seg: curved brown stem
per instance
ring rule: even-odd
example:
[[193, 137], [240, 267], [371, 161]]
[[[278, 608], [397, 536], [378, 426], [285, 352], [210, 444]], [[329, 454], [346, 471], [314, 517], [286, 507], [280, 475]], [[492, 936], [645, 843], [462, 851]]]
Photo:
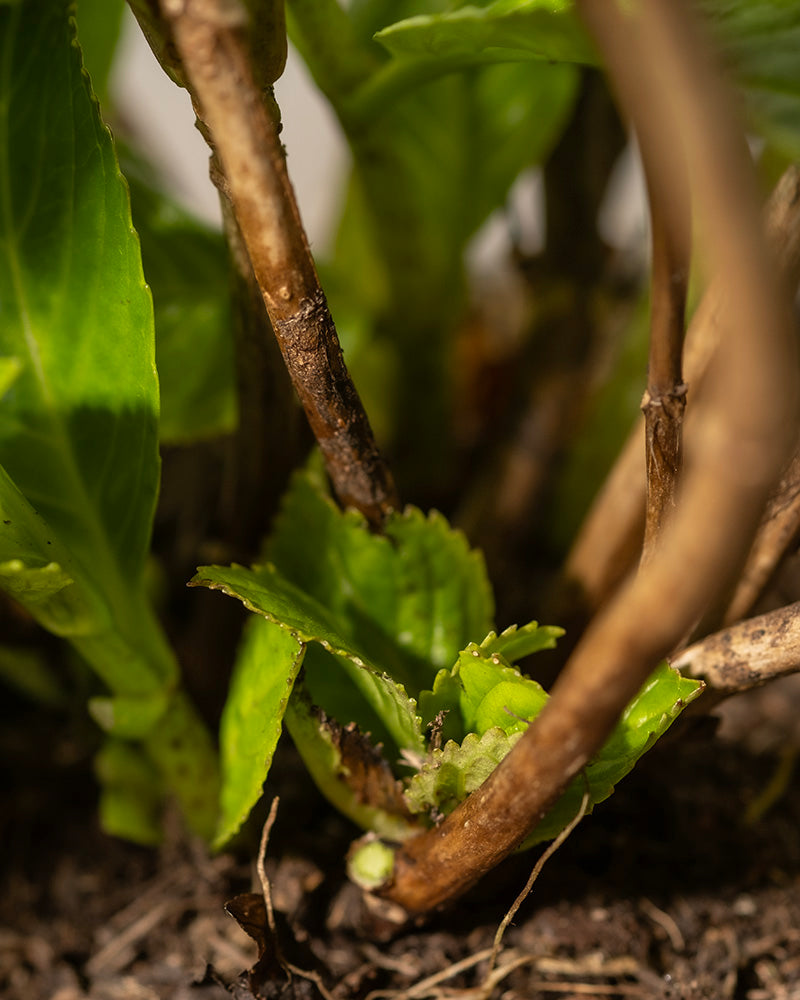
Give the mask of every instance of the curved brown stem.
[[[579, 7], [598, 42], [622, 99], [643, 143], [653, 142], [652, 163], [669, 165], [674, 147], [683, 149], [694, 197], [720, 277], [726, 282], [725, 341], [720, 345], [716, 375], [710, 388], [715, 414], [687, 457], [687, 474], [681, 500], [653, 557], [599, 616], [573, 654], [543, 711], [489, 779], [437, 828], [411, 839], [398, 851], [393, 879], [381, 895], [411, 912], [423, 911], [452, 899], [513, 850], [545, 813], [608, 736], [622, 710], [658, 662], [693, 625], [739, 570], [769, 491], [786, 456], [796, 397], [792, 324], [774, 281], [762, 242], [754, 187], [727, 95], [696, 34], [684, 2], [657, 0], [635, 5], [599, 0], [581, 0]], [[657, 169], [654, 178], [666, 206], [681, 205], [669, 169]], [[648, 115], [658, 126], [647, 127]]]
[[207, 128], [226, 181], [227, 190], [288, 371], [324, 457], [336, 494], [343, 505], [357, 508], [376, 526], [398, 501], [391, 475], [380, 455], [365, 412], [346, 367], [336, 331], [321, 288], [289, 180], [275, 119], [254, 79], [249, 42], [247, 12], [239, 0], [160, 0], [160, 7], [200, 117]]

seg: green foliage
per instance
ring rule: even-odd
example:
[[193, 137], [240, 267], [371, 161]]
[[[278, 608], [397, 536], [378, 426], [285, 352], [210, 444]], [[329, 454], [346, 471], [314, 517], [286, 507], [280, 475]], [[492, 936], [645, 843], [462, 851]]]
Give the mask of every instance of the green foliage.
[[[495, 632], [493, 597], [481, 556], [439, 515], [410, 507], [391, 516], [381, 537], [331, 501], [318, 463], [295, 476], [259, 566], [202, 567], [193, 583], [223, 590], [255, 611], [239, 650], [220, 729], [221, 790], [212, 740], [180, 685], [178, 666], [146, 593], [145, 572], [159, 481], [159, 442], [179, 446], [231, 432], [237, 419], [227, 253], [222, 238], [168, 202], [142, 163], [126, 155], [127, 187], [94, 94], [105, 100], [123, 4], [114, 0], [58, 0], [0, 2], [0, 588], [44, 628], [68, 641], [97, 674], [88, 709], [106, 735], [95, 766], [103, 787], [100, 809], [105, 828], [143, 843], [157, 842], [164, 794], [177, 795], [191, 827], [221, 847], [239, 832], [259, 796], [285, 721], [315, 781], [344, 814], [388, 840], [400, 840], [449, 812], [488, 776], [543, 708], [549, 695], [515, 663], [554, 644], [561, 630], [535, 623]], [[583, 69], [597, 60], [570, 0], [351, 0], [290, 0], [287, 13], [292, 35], [344, 127], [354, 158], [336, 251], [324, 270], [353, 368], [372, 379], [368, 394], [409, 483], [426, 488], [449, 475], [452, 339], [468, 302], [463, 257], [472, 235], [504, 203], [519, 172], [545, 162], [573, 112]], [[741, 90], [748, 115], [776, 157], [800, 154], [800, 8], [788, 0], [696, 0]], [[585, 787], [599, 803], [700, 689], [663, 665], [629, 707], [610, 739], [531, 836], [529, 843], [554, 836], [575, 814]], [[0, 676], [28, 695], [60, 707], [68, 694], [41, 660], [23, 650], [1, 649]], [[280, 72], [285, 52], [280, 3], [247, 2], [256, 22], [265, 86]], [[383, 880], [391, 856], [373, 840], [353, 855], [360, 880]], [[576, 500], [575, 465], [567, 464], [566, 492]], [[582, 491], [590, 480], [585, 457], [577, 456]], [[627, 400], [628, 376], [606, 391]], [[156, 28], [151, 4], [133, 3]], [[79, 37], [93, 83], [82, 67]]]
[[78, 35], [84, 62], [91, 79], [93, 89], [100, 102], [101, 107], [105, 108], [108, 101], [108, 82], [116, 47], [119, 37], [125, 5], [124, 0], [79, 0], [77, 7]]
[[264, 776], [269, 768], [282, 728], [281, 723], [296, 676], [302, 664], [305, 645], [289, 632], [277, 625], [253, 619], [246, 630], [237, 659], [236, 669], [231, 681], [220, 727], [221, 782], [220, 813], [215, 841], [221, 847], [237, 833], [261, 795]]
[[[449, 677], [437, 677], [438, 693], [442, 707], [461, 712], [464, 736], [449, 739], [442, 749], [434, 748], [408, 785], [405, 798], [413, 813], [426, 813], [435, 820], [452, 811], [470, 792], [474, 791], [509, 752], [549, 697], [537, 683], [523, 676], [495, 653], [488, 656], [485, 648], [474, 646], [463, 652]], [[526, 840], [525, 848], [556, 836], [578, 812], [585, 789], [589, 791], [591, 807], [609, 797], [615, 786], [664, 732], [685, 706], [701, 693], [702, 683], [684, 678], [663, 662], [626, 710], [610, 738]]]
[[[341, 121], [355, 160], [350, 193], [341, 223], [342, 245], [331, 263], [333, 313], [361, 313], [360, 338], [349, 358], [356, 374], [377, 348], [391, 358], [392, 379], [382, 397], [393, 404], [389, 412], [378, 410], [378, 422], [395, 441], [401, 463], [404, 450], [413, 449], [413, 477], [434, 482], [446, 472], [448, 411], [452, 403], [448, 349], [454, 329], [466, 306], [463, 253], [470, 238], [493, 210], [503, 205], [511, 184], [523, 168], [542, 161], [563, 127], [576, 96], [578, 77], [573, 66], [538, 63], [479, 67], [455, 74], [464, 65], [446, 58], [415, 60], [383, 53], [371, 38], [378, 17], [391, 14], [386, 5], [356, 5], [347, 15], [334, 0], [323, 4], [289, 0], [289, 32]], [[383, 292], [383, 300], [375, 301], [375, 288]], [[441, 428], [437, 436], [429, 433], [431, 425]], [[374, 275], [370, 282], [362, 280], [364, 272]], [[392, 4], [391, 15], [403, 12]]]
[[[402, 839], [415, 829], [414, 814], [428, 823], [448, 813], [487, 777], [547, 702], [547, 693], [512, 662], [554, 645], [562, 630], [534, 623], [497, 633], [491, 630], [492, 601], [481, 559], [439, 515], [426, 517], [412, 507], [389, 518], [385, 536], [372, 535], [364, 519], [354, 511], [342, 512], [330, 501], [317, 462], [294, 478], [266, 551], [277, 561], [254, 567], [202, 567], [192, 583], [223, 590], [266, 619], [251, 622], [239, 657], [228, 711], [236, 723], [224, 722], [230, 756], [223, 783], [223, 813], [231, 818], [219, 830], [220, 845], [235, 833], [258, 798], [284, 717], [307, 767], [324, 794], [354, 821], [391, 839]], [[592, 803], [602, 801], [702, 686], [663, 666], [629, 707], [611, 739], [585, 770]], [[531, 843], [554, 836], [577, 810], [574, 785], [538, 828]], [[403, 780], [406, 814], [398, 807], [386, 761]], [[365, 734], [388, 736], [382, 761]], [[469, 641], [469, 634], [488, 633], [480, 644]], [[310, 647], [300, 674], [305, 644]]]
[[[97, 717], [114, 728], [143, 738], [155, 724], [168, 731], [175, 718], [181, 722], [166, 757], [154, 760], [171, 790], [183, 800], [189, 820], [198, 831], [208, 830], [216, 766], [206, 732], [192, 712], [170, 693], [177, 682], [177, 666], [144, 593], [143, 575], [158, 484], [158, 383], [155, 369], [152, 302], [143, 277], [138, 239], [132, 229], [127, 191], [118, 169], [111, 138], [101, 120], [81, 60], [67, 3], [54, 0], [43, 5], [27, 2], [0, 10], [0, 254], [0, 297], [4, 312], [0, 344], [3, 397], [0, 418], [0, 584], [46, 628], [69, 639], [100, 675], [114, 697], [97, 703]], [[212, 795], [201, 799], [168, 757], [191, 757]]]
[[699, 8], [708, 21], [725, 63], [729, 66], [742, 88], [751, 125], [774, 147], [791, 159], [800, 158], [800, 75], [797, 70], [797, 54], [800, 43], [800, 7], [791, 0], [696, 0]]
[[496, 0], [480, 6], [464, 5], [444, 13], [417, 16], [392, 24], [377, 33], [375, 37], [395, 56], [444, 58], [457, 56], [474, 61], [536, 58], [559, 62], [596, 63], [596, 54], [578, 17], [572, 0]]
[[231, 432], [237, 424], [237, 412], [230, 295], [230, 271], [228, 253], [222, 235], [189, 215], [159, 189], [158, 183], [142, 160], [124, 149], [122, 163], [130, 190], [133, 221], [140, 240], [144, 273], [153, 295], [157, 363], [161, 401], [159, 435], [162, 444], [184, 444]]

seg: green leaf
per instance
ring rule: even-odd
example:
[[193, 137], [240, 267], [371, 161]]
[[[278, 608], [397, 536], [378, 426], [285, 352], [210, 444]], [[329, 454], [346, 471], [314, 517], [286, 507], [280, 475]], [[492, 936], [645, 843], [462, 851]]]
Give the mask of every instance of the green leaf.
[[312, 705], [304, 691], [296, 689], [289, 703], [285, 718], [293, 740], [309, 772], [320, 790], [337, 809], [365, 830], [371, 830], [390, 840], [403, 840], [415, 832], [414, 822], [405, 805], [399, 785], [379, 751], [353, 726], [342, 726]]
[[[101, 121], [75, 39], [75, 23], [67, 0], [50, 0], [0, 8], [0, 297], [3, 309], [0, 356], [20, 367], [0, 407], [0, 560], [4, 565], [4, 583], [48, 629], [66, 636], [121, 701], [101, 706], [101, 714], [121, 710], [125, 728], [141, 734], [152, 723], [143, 747], [166, 785], [180, 799], [190, 828], [206, 837], [214, 828], [216, 804], [216, 758], [206, 730], [186, 698], [176, 690], [177, 666], [146, 597], [143, 578], [158, 484], [158, 384], [155, 370], [152, 302], [143, 277], [138, 239], [132, 228], [127, 189], [118, 168], [110, 134]], [[155, 708], [171, 692], [162, 716]]]
[[[482, 6], [465, 5], [447, 12], [408, 18], [383, 28], [376, 36], [389, 52], [406, 60], [405, 76], [430, 74], [435, 66], [450, 67], [499, 60], [536, 58], [593, 65], [597, 62], [596, 54], [576, 14], [574, 0], [497, 0]], [[800, 156], [800, 79], [796, 57], [800, 40], [800, 8], [791, 0], [694, 0], [699, 11], [707, 20], [722, 57], [743, 91], [750, 123], [788, 156]]]
[[2, 357], [0, 360], [0, 400], [10, 388], [22, 369], [22, 365], [18, 358], [12, 357]]
[[636, 697], [629, 705], [608, 741], [587, 766], [583, 775], [576, 777], [562, 797], [525, 842], [524, 847], [555, 837], [578, 812], [587, 784], [590, 794], [590, 808], [609, 797], [613, 792], [616, 784], [631, 770], [639, 759], [666, 731], [682, 710], [702, 692], [703, 683], [683, 677], [664, 661], [657, 669]]
[[515, 58], [533, 58], [564, 62], [590, 63], [596, 60], [594, 49], [575, 11], [573, 0], [496, 0], [483, 7], [468, 5], [446, 13], [413, 17], [390, 25], [377, 33], [376, 39], [395, 55], [426, 57]]
[[42, 517], [34, 510], [0, 465], [0, 587], [23, 606], [46, 628], [55, 634], [76, 639], [110, 629], [110, 618], [107, 607], [100, 597], [81, 579], [80, 572]]
[[98, 697], [89, 700], [89, 712], [97, 723], [107, 732], [112, 733], [121, 739], [140, 739], [149, 735], [155, 726], [162, 718], [167, 707], [169, 696], [167, 690], [160, 690], [146, 696], [134, 697], [116, 697], [112, 698]]
[[[559, 135], [576, 95], [577, 76], [573, 66], [493, 66], [469, 73], [455, 73], [474, 62], [464, 58], [377, 58], [374, 43], [358, 33], [365, 27], [370, 31], [380, 13], [403, 13], [405, 4], [353, 9], [343, 59], [329, 53], [318, 4], [293, 0], [292, 30], [313, 75], [331, 101], [350, 142], [354, 157], [353, 190], [340, 229], [346, 236], [358, 235], [359, 260], [371, 261], [366, 273], [379, 273], [385, 282], [354, 281], [350, 276], [362, 273], [343, 245], [335, 263], [351, 316], [355, 311], [372, 335], [360, 354], [366, 359], [390, 352], [396, 377], [385, 394], [379, 417], [399, 455], [413, 455], [400, 473], [428, 489], [444, 478], [448, 462], [452, 371], [448, 340], [466, 305], [463, 254], [469, 238], [493, 210], [502, 205], [511, 184], [521, 170], [544, 159]], [[355, 79], [344, 74], [342, 64], [360, 65]], [[325, 11], [339, 6], [335, 2], [321, 5]], [[376, 286], [385, 300], [376, 304]], [[331, 19], [346, 20], [341, 9]]]
[[163, 789], [157, 771], [141, 750], [132, 744], [115, 739], [109, 739], [95, 757], [94, 768], [102, 788], [99, 804], [101, 826], [106, 833], [146, 846], [157, 845], [161, 839], [161, 811], [163, 803]]
[[505, 659], [495, 647], [503, 645], [503, 636], [513, 650], [515, 636], [519, 638], [516, 646], [526, 652], [552, 647], [560, 630], [546, 627], [539, 629], [534, 622], [520, 630], [508, 629], [499, 638], [492, 631], [480, 646], [472, 642], [459, 654], [456, 664], [449, 673], [444, 671], [438, 675], [431, 691], [420, 694], [420, 711], [424, 723], [431, 724], [440, 711], [448, 712], [441, 731], [443, 738], [460, 740], [470, 733], [481, 735], [495, 727], [507, 733], [525, 730], [528, 721], [537, 715], [547, 698], [547, 694], [537, 682], [523, 675]]
[[348, 637], [371, 659], [407, 685], [412, 694], [431, 684], [435, 669], [450, 665], [464, 645], [477, 635], [484, 635], [492, 625], [493, 600], [482, 556], [470, 548], [463, 534], [452, 529], [436, 511], [427, 516], [412, 506], [389, 517], [383, 537], [372, 533], [362, 516], [353, 511], [342, 513], [330, 498], [318, 467], [294, 476], [275, 526], [267, 551], [284, 576], [323, 605]]
[[0, 680], [40, 704], [55, 708], [60, 707], [66, 703], [66, 692], [64, 686], [46, 658], [39, 649], [27, 647], [0, 647]]
[[220, 813], [213, 847], [220, 849], [239, 831], [260, 797], [282, 729], [282, 721], [297, 674], [302, 664], [305, 646], [286, 629], [254, 616], [248, 623], [237, 657], [220, 725], [220, 743], [222, 778], [220, 794]]
[[800, 157], [800, 73], [796, 55], [800, 47], [800, 6], [792, 0], [695, 0], [700, 10], [708, 20], [724, 61], [730, 68], [743, 90], [750, 122], [774, 146], [793, 159]]
[[[435, 821], [450, 812], [489, 775], [499, 761], [503, 759], [547, 700], [546, 692], [511, 668], [481, 654], [477, 646], [464, 652], [450, 677], [450, 692], [458, 688], [465, 724], [474, 726], [460, 744], [450, 740], [442, 749], [434, 749], [407, 786], [406, 801], [413, 812], [429, 814]], [[556, 836], [578, 812], [586, 788], [590, 794], [590, 808], [607, 798], [639, 759], [668, 728], [684, 707], [702, 692], [703, 683], [684, 678], [663, 662], [629, 705], [608, 741], [525, 841], [524, 848]]]
[[54, 1], [0, 9], [0, 298], [5, 312], [0, 334], [0, 356], [15, 357], [22, 368], [5, 398], [0, 425], [0, 463], [89, 575], [100, 579], [112, 603], [124, 603], [126, 582], [140, 577], [147, 548], [158, 480], [157, 426], [158, 388], [154, 365], [152, 306], [142, 273], [138, 242], [132, 230], [126, 189], [118, 170], [110, 136], [101, 122], [74, 41], [74, 24], [67, 19], [67, 3]]
[[557, 639], [565, 634], [562, 628], [554, 626], [539, 626], [536, 621], [521, 627], [511, 626], [498, 635], [492, 631], [481, 643], [479, 648], [483, 654], [499, 654], [510, 663], [514, 663], [540, 650], [555, 648]]
[[460, 744], [450, 740], [443, 749], [433, 749], [429, 758], [407, 784], [405, 796], [409, 807], [413, 813], [430, 813], [435, 820], [449, 813], [484, 782], [517, 741], [522, 733], [508, 734], [498, 728], [491, 728], [481, 735], [469, 733]]
[[93, 88], [104, 108], [108, 102], [108, 81], [117, 43], [121, 32], [122, 19], [125, 8], [124, 0], [78, 0], [77, 15], [79, 40], [85, 64], [90, 75]]
[[185, 693], [178, 691], [172, 694], [163, 713], [141, 744], [149, 758], [156, 766], [163, 784], [176, 798], [191, 830], [208, 841], [213, 837], [217, 819], [219, 775], [217, 755], [208, 731]]
[[193, 218], [162, 192], [141, 159], [126, 150], [121, 162], [130, 187], [133, 220], [141, 241], [143, 270], [153, 295], [155, 314], [156, 352], [161, 394], [160, 441], [171, 444], [186, 443], [231, 432], [236, 427], [237, 413], [230, 294], [230, 266], [223, 235]]
[[361, 649], [339, 630], [329, 611], [320, 603], [285, 579], [272, 565], [267, 564], [249, 570], [239, 566], [223, 567], [200, 567], [191, 584], [218, 589], [242, 601], [246, 607], [287, 630], [297, 640], [304, 643], [314, 642], [340, 657], [338, 661], [357, 688], [383, 722], [398, 747], [419, 752], [422, 747], [422, 737], [416, 712], [416, 704], [406, 693], [404, 688], [378, 667], [371, 663]]

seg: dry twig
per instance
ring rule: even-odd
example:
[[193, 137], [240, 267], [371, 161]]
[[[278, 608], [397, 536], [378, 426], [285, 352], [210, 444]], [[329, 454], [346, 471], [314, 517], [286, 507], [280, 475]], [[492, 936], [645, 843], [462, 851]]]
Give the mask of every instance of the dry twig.
[[[382, 894], [413, 913], [429, 909], [458, 895], [517, 846], [609, 735], [620, 714], [657, 663], [697, 621], [740, 569], [768, 495], [786, 458], [795, 408], [793, 327], [763, 247], [755, 191], [741, 131], [735, 126], [727, 92], [696, 35], [686, 6], [676, 0], [654, 0], [631, 8], [602, 0], [581, 0], [580, 9], [599, 43], [625, 107], [644, 142], [658, 143], [650, 162], [670, 164], [672, 147], [681, 148], [719, 279], [726, 282], [726, 304], [721, 319], [727, 334], [718, 351], [716, 375], [708, 388], [715, 416], [697, 437], [687, 467], [680, 508], [672, 516], [656, 553], [593, 623], [560, 676], [544, 709], [486, 782], [435, 829], [409, 839], [397, 853], [394, 877]], [[670, 169], [662, 169], [653, 178], [667, 206], [681, 202]], [[640, 126], [649, 115], [663, 127], [648, 131]]]
[[739, 623], [707, 637], [685, 649], [670, 662], [685, 675], [704, 680], [711, 692], [728, 696], [752, 689], [777, 678], [800, 671], [800, 602], [799, 602]]
[[504, 934], [522, 904], [530, 893], [544, 866], [553, 854], [560, 848], [584, 817], [590, 802], [590, 797], [587, 780], [587, 787], [576, 815], [543, 852], [537, 860], [523, 889], [514, 901], [501, 922], [495, 935], [487, 976], [487, 981], [495, 967]]

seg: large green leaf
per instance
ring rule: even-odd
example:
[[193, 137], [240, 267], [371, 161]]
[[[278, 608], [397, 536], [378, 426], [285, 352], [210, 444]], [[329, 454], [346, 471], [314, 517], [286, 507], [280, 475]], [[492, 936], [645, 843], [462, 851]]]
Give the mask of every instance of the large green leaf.
[[295, 475], [276, 522], [267, 553], [284, 576], [321, 603], [336, 620], [338, 625], [372, 660], [407, 684], [412, 694], [431, 684], [436, 669], [452, 664], [460, 649], [476, 636], [485, 635], [493, 624], [493, 600], [482, 556], [470, 548], [463, 534], [450, 528], [445, 519], [434, 512], [427, 516], [412, 506], [388, 519], [384, 537], [371, 532], [363, 517], [354, 511], [341, 513], [329, 495], [319, 463]]
[[108, 81], [117, 43], [121, 32], [122, 19], [126, 6], [123, 0], [78, 0], [77, 12], [79, 39], [85, 64], [90, 74], [94, 91], [104, 108], [108, 99]]
[[143, 578], [158, 483], [158, 384], [155, 370], [152, 302], [143, 278], [138, 240], [132, 228], [127, 189], [119, 172], [110, 134], [102, 123], [75, 39], [75, 26], [67, 0], [26, 1], [0, 8], [0, 306], [0, 378], [4, 391], [0, 408], [0, 557], [3, 586], [47, 628], [67, 637], [104, 680], [113, 696], [94, 702], [95, 716], [113, 731], [145, 739], [145, 749], [169, 789], [180, 798], [191, 827], [207, 835], [214, 824], [216, 761], [206, 730], [184, 696], [176, 691], [177, 666], [146, 597]]
[[138, 580], [146, 555], [158, 480], [157, 426], [158, 388], [154, 363], [152, 304], [143, 279], [138, 241], [132, 230], [126, 187], [119, 174], [110, 135], [101, 122], [82, 68], [65, 2], [25, 3], [0, 10], [0, 293], [4, 317], [0, 335], [0, 356], [15, 356], [22, 369], [5, 398], [0, 423], [0, 463], [82, 566], [101, 579], [112, 601], [121, 597], [127, 580]]
[[160, 440], [168, 444], [185, 443], [230, 432], [236, 425], [237, 409], [230, 296], [230, 263], [222, 234], [194, 219], [161, 191], [142, 160], [126, 150], [121, 163], [130, 188], [133, 220], [141, 242], [144, 273], [153, 295], [155, 314], [156, 353], [161, 395]]
[[288, 631], [268, 621], [254, 617], [248, 623], [239, 651], [220, 725], [220, 744], [222, 777], [219, 821], [214, 844], [221, 848], [238, 832], [258, 800], [282, 729], [282, 721], [295, 679], [302, 663], [305, 646]]

